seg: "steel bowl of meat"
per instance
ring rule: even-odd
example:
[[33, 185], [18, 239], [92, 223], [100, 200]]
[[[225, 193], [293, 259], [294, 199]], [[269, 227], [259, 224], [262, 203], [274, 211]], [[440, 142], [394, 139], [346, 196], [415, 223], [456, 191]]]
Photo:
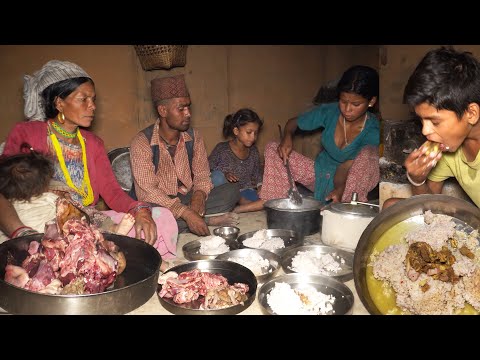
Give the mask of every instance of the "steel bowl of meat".
[[79, 218], [78, 213], [68, 203], [66, 207], [57, 205], [57, 220], [46, 224], [45, 234], [38, 234], [12, 239], [0, 244], [0, 307], [10, 313], [21, 314], [122, 314], [133, 310], [148, 301], [155, 292], [161, 262], [161, 258], [156, 249], [142, 241], [129, 237], [106, 233], [103, 234], [83, 216]]
[[480, 229], [480, 210], [472, 204], [461, 199], [445, 195], [419, 195], [401, 201], [381, 212], [367, 227], [362, 234], [354, 255], [354, 281], [358, 296], [369, 313], [374, 314], [416, 314], [420, 315], [457, 314], [478, 314], [480, 310], [480, 268], [479, 262], [480, 250], [478, 230]]
[[216, 315], [237, 314], [248, 308], [254, 300], [257, 287], [257, 281], [253, 272], [238, 263], [220, 260], [199, 260], [176, 266], [171, 268], [159, 278], [158, 295], [161, 305], [168, 311], [174, 314], [191, 315]]
[[280, 256], [270, 251], [261, 249], [253, 249], [245, 248], [243, 249], [239, 249], [227, 252], [216, 257], [216, 259], [236, 262], [250, 269], [256, 276], [258, 283], [263, 283], [277, 275], [281, 267], [281, 260]]
[[297, 273], [328, 276], [343, 282], [350, 281], [353, 277], [353, 261], [354, 253], [341, 249], [324, 245], [305, 245], [286, 251], [282, 257], [282, 267], [285, 273]]
[[272, 252], [280, 256], [290, 249], [303, 245], [303, 238], [298, 235], [295, 231], [284, 229], [261, 229], [261, 230], [245, 233], [239, 236], [236, 241], [239, 243], [241, 248], [247, 248], [264, 249]]
[[258, 298], [263, 313], [267, 315], [348, 315], [353, 313], [354, 296], [352, 292], [345, 284], [330, 277], [318, 275], [310, 275], [298, 274], [289, 274], [273, 278], [262, 286], [259, 291]]

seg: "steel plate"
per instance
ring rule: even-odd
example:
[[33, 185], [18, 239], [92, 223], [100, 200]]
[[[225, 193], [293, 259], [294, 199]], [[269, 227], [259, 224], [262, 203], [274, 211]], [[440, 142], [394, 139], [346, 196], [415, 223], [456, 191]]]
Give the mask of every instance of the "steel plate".
[[240, 282], [245, 283], [249, 286], [248, 297], [244, 304], [240, 304], [227, 308], [215, 310], [203, 310], [199, 309], [200, 304], [198, 300], [184, 304], [175, 304], [172, 299], [165, 299], [158, 296], [162, 286], [158, 284], [157, 295], [162, 306], [168, 311], [174, 314], [183, 315], [218, 315], [237, 314], [248, 308], [255, 299], [257, 287], [257, 281], [254, 274], [247, 268], [237, 263], [228, 261], [218, 260], [199, 260], [176, 266], [169, 269], [168, 272], [173, 271], [179, 274], [183, 272], [198, 269], [203, 272], [218, 273], [227, 278], [229, 284]]
[[[197, 260], [207, 260], [211, 259], [212, 260], [216, 258], [220, 254], [210, 255], [206, 255], [200, 254], [199, 249], [200, 251], [201, 244], [199, 240], [194, 240], [185, 244], [182, 248], [183, 253], [185, 258], [192, 261]], [[238, 243], [234, 240], [225, 240], [225, 244], [229, 247], [230, 251], [238, 249], [239, 247]]]
[[[330, 254], [339, 264], [341, 269], [337, 272], [331, 272], [324, 270], [325, 274], [320, 272], [310, 273], [313, 275], [321, 275], [330, 277], [343, 282], [353, 279], [353, 263], [354, 253], [340, 249], [324, 245], [308, 245], [292, 249], [284, 253], [282, 257], [282, 267], [285, 273], [298, 273], [291, 269], [292, 261], [299, 251], [314, 251], [317, 256], [326, 254]], [[345, 263], [340, 263], [340, 258], [344, 258]]]
[[[274, 253], [280, 256], [290, 249], [303, 245], [303, 239], [299, 237], [297, 233], [293, 230], [279, 229], [267, 229], [266, 232], [268, 238], [279, 237], [283, 239], [284, 241], [285, 248], [274, 250], [270, 250]], [[240, 248], [250, 248], [243, 244], [244, 240], [251, 238], [258, 231], [253, 231], [251, 232], [245, 233], [239, 236], [236, 241], [240, 244]]]
[[104, 233], [105, 239], [112, 241], [124, 252], [126, 260], [126, 267], [123, 273], [117, 277], [112, 288], [102, 293], [81, 295], [50, 295], [33, 292], [10, 284], [4, 281], [7, 258], [9, 252], [19, 263], [28, 256], [27, 250], [31, 241], [39, 241], [44, 234], [37, 234], [13, 239], [0, 244], [0, 307], [10, 313], [21, 314], [77, 314], [82, 315], [105, 314], [123, 314], [131, 311], [142, 305], [150, 299], [156, 290], [161, 258], [157, 250], [152, 246], [138, 239], [112, 234]]
[[255, 274], [258, 283], [263, 283], [276, 276], [281, 268], [281, 260], [280, 256], [270, 251], [262, 249], [255, 249], [245, 248], [231, 251], [217, 256], [216, 259], [228, 261], [229, 258], [244, 258], [249, 256], [250, 254], [255, 253], [259, 255], [263, 258], [269, 260], [269, 266], [263, 269], [262, 267], [263, 273], [259, 275]]
[[108, 152], [108, 157], [110, 161], [112, 168], [114, 174], [118, 182], [124, 191], [128, 191], [131, 189], [133, 182], [133, 178], [131, 169], [130, 154], [130, 147], [123, 147], [121, 148], [115, 148]]
[[259, 291], [258, 298], [263, 313], [267, 315], [276, 315], [272, 310], [267, 301], [267, 296], [274, 287], [276, 283], [287, 283], [294, 289], [303, 289], [309, 287], [314, 287], [318, 291], [328, 295], [333, 295], [335, 299], [333, 306], [333, 313], [329, 315], [350, 315], [353, 311], [354, 297], [352, 292], [346, 285], [341, 282], [326, 276], [300, 274], [296, 273], [294, 274], [289, 274], [274, 278], [269, 281], [262, 286]]

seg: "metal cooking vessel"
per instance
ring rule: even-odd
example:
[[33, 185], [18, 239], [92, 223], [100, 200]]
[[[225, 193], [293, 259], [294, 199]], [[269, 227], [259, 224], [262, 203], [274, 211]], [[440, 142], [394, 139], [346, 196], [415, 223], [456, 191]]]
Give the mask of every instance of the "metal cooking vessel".
[[327, 245], [341, 248], [350, 251], [355, 251], [357, 244], [362, 233], [372, 219], [379, 214], [379, 207], [353, 202], [343, 203], [339, 202], [335, 203], [331, 203], [322, 210], [321, 214], [323, 218], [322, 223], [322, 242]]
[[124, 252], [126, 259], [126, 267], [123, 273], [118, 276], [111, 289], [101, 293], [85, 295], [49, 295], [37, 293], [14, 286], [4, 281], [8, 253], [10, 252], [16, 260], [21, 261], [28, 255], [27, 250], [31, 241], [39, 241], [44, 234], [37, 234], [13, 239], [0, 244], [0, 307], [11, 313], [20, 314], [77, 314], [82, 315], [111, 314], [123, 314], [131, 311], [142, 305], [152, 297], [157, 287], [161, 257], [156, 249], [143, 241], [125, 236], [104, 233], [105, 239], [112, 241]]
[[267, 221], [267, 227], [270, 229], [285, 229], [292, 230], [298, 233], [302, 240], [304, 236], [306, 236], [319, 232], [321, 225], [321, 217], [320, 210], [322, 206], [322, 203], [310, 197], [304, 197], [301, 205], [295, 205], [289, 198], [279, 199], [274, 199], [266, 201], [264, 205], [266, 211]]
[[382, 234], [395, 225], [403, 221], [422, 214], [429, 209], [434, 213], [449, 215], [466, 223], [475, 229], [480, 229], [480, 209], [465, 200], [445, 195], [417, 195], [399, 202], [383, 211], [371, 221], [362, 234], [359, 240], [354, 257], [354, 281], [356, 290], [361, 301], [369, 313], [377, 315], [381, 314], [371, 298], [366, 281], [366, 267], [373, 248], [382, 235]]
[[111, 164], [113, 172], [118, 182], [124, 191], [129, 191], [133, 184], [133, 178], [131, 169], [130, 156], [130, 147], [122, 147], [110, 150], [107, 154]]

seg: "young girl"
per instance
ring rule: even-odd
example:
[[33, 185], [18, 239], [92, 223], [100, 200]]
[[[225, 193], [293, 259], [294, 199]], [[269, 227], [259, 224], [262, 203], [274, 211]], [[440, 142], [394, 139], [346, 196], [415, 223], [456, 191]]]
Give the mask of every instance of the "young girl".
[[241, 196], [239, 204], [246, 204], [259, 199], [258, 192], [260, 190], [262, 178], [259, 153], [255, 143], [263, 123], [256, 112], [247, 108], [239, 110], [234, 114], [227, 115], [224, 121], [223, 132], [224, 138], [232, 138], [228, 141], [218, 143], [209, 156], [209, 164], [212, 172], [211, 176], [214, 186], [219, 186], [227, 182], [238, 182], [240, 186], [240, 192]]
[[[18, 214], [22, 223], [26, 225], [16, 230], [11, 234], [5, 234], [0, 231], [0, 243], [8, 238], [23, 236], [38, 232], [42, 233], [45, 227], [45, 223], [56, 218], [56, 206], [59, 195], [52, 192], [52, 178], [54, 169], [51, 161], [42, 155], [33, 151], [29, 153], [24, 153], [2, 158], [0, 162], [0, 193], [11, 202]], [[91, 220], [103, 231], [112, 232], [122, 235], [126, 235], [135, 223], [132, 214], [126, 214], [118, 224], [116, 224], [98, 211], [94, 214], [88, 211]], [[74, 205], [84, 211], [87, 209], [80, 204], [72, 201]], [[57, 193], [63, 192], [57, 184]], [[70, 198], [65, 191], [65, 197]]]

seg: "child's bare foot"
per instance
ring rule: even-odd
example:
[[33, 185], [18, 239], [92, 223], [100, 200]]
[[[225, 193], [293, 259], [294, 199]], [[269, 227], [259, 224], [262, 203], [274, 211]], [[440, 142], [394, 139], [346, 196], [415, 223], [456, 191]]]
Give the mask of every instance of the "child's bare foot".
[[176, 259], [166, 260], [162, 259], [162, 262], [159, 269], [161, 273], [163, 273], [169, 269], [175, 266], [180, 265], [187, 262], [187, 260], [180, 259]]
[[120, 235], [127, 235], [132, 228], [135, 222], [133, 215], [126, 213], [123, 217], [121, 221], [115, 226], [114, 227], [114, 232]]
[[207, 223], [208, 226], [233, 226], [238, 224], [239, 222], [239, 218], [238, 214], [232, 212], [228, 212], [222, 215], [212, 216], [205, 219]]
[[237, 205], [233, 210], [234, 213], [240, 213], [258, 211], [262, 210], [264, 207], [265, 200], [260, 199], [255, 201], [244, 204]]

